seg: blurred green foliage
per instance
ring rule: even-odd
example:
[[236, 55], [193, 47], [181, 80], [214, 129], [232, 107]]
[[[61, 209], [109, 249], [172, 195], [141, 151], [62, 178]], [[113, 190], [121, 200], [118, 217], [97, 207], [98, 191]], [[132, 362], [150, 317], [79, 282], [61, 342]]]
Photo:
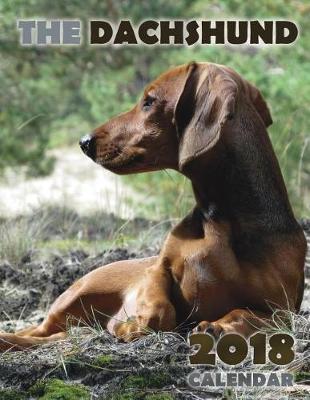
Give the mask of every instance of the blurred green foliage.
[[[310, 6], [307, 1], [295, 0], [262, 0], [258, 2], [246, 2], [242, 0], [159, 0], [155, 2], [144, 0], [137, 2], [125, 0], [90, 1], [74, 0], [69, 2], [40, 0], [2, 0], [0, 4], [0, 83], [2, 90], [0, 102], [1, 143], [0, 150], [0, 169], [8, 165], [26, 164], [31, 175], [49, 173], [53, 161], [45, 155], [47, 147], [69, 144], [76, 145], [81, 134], [97, 126], [113, 115], [125, 110], [133, 104], [146, 83], [171, 66], [193, 60], [218, 62], [229, 65], [259, 87], [271, 108], [274, 123], [269, 130], [286, 182], [291, 199], [298, 214], [309, 214], [310, 179], [309, 132], [309, 90], [310, 84], [309, 63], [310, 45], [309, 28]], [[80, 18], [86, 28], [88, 19], [99, 18], [115, 21], [126, 18], [136, 22], [147, 18], [218, 19], [273, 19], [282, 18], [296, 21], [300, 28], [300, 36], [294, 45], [258, 48], [223, 46], [194, 46], [190, 48], [166, 46], [145, 47], [91, 47], [87, 45], [87, 34], [82, 47], [21, 47], [18, 43], [17, 19], [37, 17], [49, 18]], [[188, 187], [182, 178], [173, 173], [161, 172], [124, 178], [146, 194], [144, 211], [152, 211], [155, 206], [159, 215], [179, 216], [188, 205], [190, 197]]]

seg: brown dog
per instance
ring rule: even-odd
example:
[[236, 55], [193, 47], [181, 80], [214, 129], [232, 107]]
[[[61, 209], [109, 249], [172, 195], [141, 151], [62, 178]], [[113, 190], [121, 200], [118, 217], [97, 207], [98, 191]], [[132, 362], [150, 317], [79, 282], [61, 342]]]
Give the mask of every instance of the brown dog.
[[190, 63], [173, 69], [164, 74], [147, 87], [141, 100], [132, 110], [109, 121], [81, 140], [80, 144], [84, 152], [102, 166], [118, 174], [126, 174], [171, 168], [179, 171], [191, 180], [197, 203], [192, 212], [172, 230], [165, 242], [159, 256], [143, 259], [117, 262], [97, 269], [77, 281], [55, 301], [42, 324], [13, 334], [0, 334], [0, 349], [24, 348], [65, 337], [67, 317], [71, 315], [76, 323], [91, 323], [94, 318], [116, 336], [128, 341], [150, 330], [171, 331], [183, 321], [196, 322], [199, 330], [207, 330], [216, 334], [234, 331], [247, 336], [262, 324], [262, 318], [268, 318], [275, 307], [299, 311], [303, 294], [306, 242], [302, 231], [294, 217], [277, 160], [265, 128], [273, 123], [266, 103], [257, 89], [229, 68], [211, 63]]

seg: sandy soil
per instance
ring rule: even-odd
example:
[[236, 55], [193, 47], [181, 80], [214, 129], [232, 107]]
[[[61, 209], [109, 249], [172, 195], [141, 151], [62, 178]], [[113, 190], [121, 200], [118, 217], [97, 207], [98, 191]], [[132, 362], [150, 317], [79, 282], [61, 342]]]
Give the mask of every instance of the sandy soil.
[[77, 149], [59, 149], [51, 153], [56, 159], [55, 168], [52, 174], [46, 177], [31, 179], [27, 179], [21, 171], [7, 170], [4, 178], [0, 183], [0, 216], [11, 217], [22, 214], [30, 214], [34, 209], [47, 205], [67, 206], [76, 211], [82, 216], [99, 210], [115, 214], [123, 218], [129, 218], [134, 216], [134, 212], [125, 199], [140, 198], [133, 190], [124, 184], [119, 176], [113, 174], [97, 165]]

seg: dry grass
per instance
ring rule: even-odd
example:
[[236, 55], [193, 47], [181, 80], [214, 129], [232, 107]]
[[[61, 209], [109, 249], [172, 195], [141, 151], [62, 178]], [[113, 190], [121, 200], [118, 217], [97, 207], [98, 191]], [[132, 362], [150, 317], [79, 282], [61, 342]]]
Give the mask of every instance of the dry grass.
[[42, 230], [42, 221], [33, 221], [30, 223], [24, 219], [20, 218], [12, 221], [5, 222], [0, 225], [0, 259], [9, 262], [10, 264], [17, 265], [25, 258], [35, 250], [36, 244], [40, 237]]

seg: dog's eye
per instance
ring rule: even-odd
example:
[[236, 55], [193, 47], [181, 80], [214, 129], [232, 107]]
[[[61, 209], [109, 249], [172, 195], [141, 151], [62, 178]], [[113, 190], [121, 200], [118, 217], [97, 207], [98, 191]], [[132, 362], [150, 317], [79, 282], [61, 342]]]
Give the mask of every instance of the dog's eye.
[[147, 96], [143, 101], [142, 107], [143, 111], [148, 111], [151, 107], [153, 104], [155, 100], [155, 98], [150, 96]]

